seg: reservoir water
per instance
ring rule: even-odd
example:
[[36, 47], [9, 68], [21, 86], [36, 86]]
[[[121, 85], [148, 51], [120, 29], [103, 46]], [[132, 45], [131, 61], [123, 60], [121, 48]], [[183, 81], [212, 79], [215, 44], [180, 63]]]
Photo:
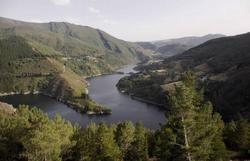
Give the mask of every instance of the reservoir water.
[[112, 109], [112, 114], [103, 116], [89, 116], [85, 114], [81, 114], [68, 107], [62, 103], [59, 102], [46, 96], [38, 95], [16, 95], [1, 97], [0, 98], [1, 101], [6, 102], [12, 104], [16, 107], [20, 104], [26, 104], [31, 106], [35, 106], [39, 108], [46, 113], [52, 118], [57, 112], [64, 118], [74, 123], [78, 123], [82, 126], [86, 126], [90, 121], [94, 122], [99, 123], [103, 121], [109, 123], [109, 124], [129, 120], [133, 122], [142, 122], [146, 127], [155, 129], [159, 127], [159, 123], [161, 123], [165, 121], [164, 111], [158, 107], [137, 101], [132, 99], [127, 95], [121, 93], [117, 90], [116, 85], [119, 80], [130, 72], [135, 72], [133, 69], [134, 65], [129, 65], [119, 70], [120, 72], [124, 72], [124, 74], [115, 74], [105, 75], [94, 77], [88, 79], [89, 84], [90, 84], [88, 88], [90, 97], [98, 103], [108, 106]]

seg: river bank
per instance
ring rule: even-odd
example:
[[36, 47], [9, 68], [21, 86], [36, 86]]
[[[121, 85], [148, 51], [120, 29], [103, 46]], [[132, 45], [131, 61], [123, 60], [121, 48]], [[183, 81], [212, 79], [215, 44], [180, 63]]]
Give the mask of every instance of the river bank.
[[132, 97], [130, 98], [144, 103], [145, 103], [153, 105], [160, 107], [165, 108], [165, 105], [163, 104], [161, 104], [148, 100], [135, 96], [132, 94], [131, 94], [128, 92], [124, 90], [122, 90], [118, 88], [119, 92], [122, 92], [120, 93], [130, 96], [128, 97]]
[[160, 107], [164, 108], [163, 107], [165, 108], [165, 105], [163, 104], [159, 104], [155, 102], [151, 101], [138, 97], [131, 95], [130, 97], [135, 100], [149, 104], [154, 105]]
[[[100, 105], [100, 109], [96, 110], [90, 110], [82, 105], [78, 103], [68, 100], [63, 99], [62, 97], [58, 97], [48, 93], [41, 91], [35, 90], [37, 91], [16, 91], [0, 93], [0, 97], [8, 96], [21, 95], [30, 95], [28, 94], [35, 95], [41, 95], [49, 97], [58, 101], [64, 104], [73, 109], [77, 112], [84, 114], [91, 115], [108, 115], [112, 113], [112, 112], [109, 108], [105, 108]], [[96, 77], [108, 75], [117, 74], [124, 74], [123, 72], [117, 71], [123, 68], [121, 67], [119, 68], [118, 68], [114, 71], [99, 74], [87, 77], [83, 77], [86, 81], [87, 86], [89, 86], [89, 81], [88, 83], [87, 79], [91, 79]], [[82, 99], [84, 99], [83, 97]]]
[[36, 107], [47, 113], [50, 117], [54, 117], [57, 113], [70, 122], [79, 124], [80, 126], [84, 127], [91, 122], [99, 123], [104, 122], [109, 124], [118, 123], [122, 121], [130, 120], [134, 123], [138, 122], [142, 122], [147, 128], [156, 129], [160, 127], [159, 124], [165, 122], [165, 117], [163, 108], [159, 108], [155, 105], [147, 103], [147, 104], [137, 100], [133, 99], [127, 95], [120, 93], [117, 88], [116, 85], [121, 78], [127, 76], [132, 72], [137, 72], [133, 70], [136, 65], [127, 65], [117, 71], [122, 73], [111, 74], [94, 77], [88, 79], [89, 84], [88, 89], [88, 95], [89, 99], [98, 104], [108, 107], [112, 110], [112, 114], [107, 115], [103, 114], [99, 115], [96, 114], [91, 111], [85, 111], [85, 114], [83, 114], [79, 111], [75, 110], [64, 102], [64, 103], [58, 101], [63, 101], [61, 100], [56, 101], [56, 98], [47, 97], [41, 94], [27, 94], [27, 90], [25, 95], [11, 95], [3, 97], [0, 97], [0, 101], [5, 102], [12, 104], [16, 107], [20, 104], [26, 104], [32, 107]]
[[64, 104], [73, 109], [77, 112], [84, 114], [93, 115], [106, 115], [111, 114], [111, 110], [109, 109], [104, 109], [96, 111], [92, 110], [89, 110], [81, 105], [77, 103], [54, 96], [51, 94], [41, 91], [19, 91], [15, 92], [14, 91], [10, 92], [0, 93], [0, 97], [10, 96], [21, 95], [41, 95], [46, 96]]

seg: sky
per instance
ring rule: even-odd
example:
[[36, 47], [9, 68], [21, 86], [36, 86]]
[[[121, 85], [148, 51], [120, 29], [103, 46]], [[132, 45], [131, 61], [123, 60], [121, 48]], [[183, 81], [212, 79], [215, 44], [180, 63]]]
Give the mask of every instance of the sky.
[[250, 0], [0, 0], [0, 17], [5, 17], [20, 20], [34, 22], [41, 22], [62, 21], [101, 29], [118, 38], [129, 41], [149, 41], [190, 36], [200, 36], [208, 34], [213, 34], [217, 33], [229, 35], [233, 35], [250, 32]]

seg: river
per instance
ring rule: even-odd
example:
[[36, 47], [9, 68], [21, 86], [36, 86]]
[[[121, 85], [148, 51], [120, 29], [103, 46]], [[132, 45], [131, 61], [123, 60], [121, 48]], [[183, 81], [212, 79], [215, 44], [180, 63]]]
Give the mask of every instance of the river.
[[154, 129], [158, 128], [160, 123], [165, 121], [164, 111], [161, 108], [134, 100], [128, 96], [119, 92], [116, 87], [117, 82], [123, 77], [127, 75], [130, 72], [135, 72], [133, 69], [134, 65], [128, 65], [118, 71], [125, 73], [123, 74], [115, 74], [105, 75], [94, 77], [88, 79], [89, 84], [90, 84], [88, 88], [90, 97], [98, 103], [108, 106], [112, 109], [112, 114], [103, 116], [89, 116], [85, 114], [81, 114], [68, 107], [62, 103], [50, 98], [46, 96], [38, 95], [16, 95], [1, 97], [0, 98], [1, 101], [6, 102], [12, 104], [16, 107], [20, 104], [26, 104], [31, 106], [35, 106], [39, 108], [46, 113], [52, 118], [57, 112], [64, 118], [74, 123], [78, 123], [82, 126], [86, 126], [90, 121], [94, 122], [99, 123], [103, 121], [109, 123], [109, 124], [129, 120], [133, 122], [142, 122], [146, 127]]

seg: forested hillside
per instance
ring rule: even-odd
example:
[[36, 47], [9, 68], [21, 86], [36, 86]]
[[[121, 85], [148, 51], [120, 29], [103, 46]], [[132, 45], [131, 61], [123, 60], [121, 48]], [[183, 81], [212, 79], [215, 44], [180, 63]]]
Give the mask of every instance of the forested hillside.
[[[157, 89], [162, 96], [164, 91], [170, 91], [174, 85], [178, 83], [181, 73], [191, 70], [197, 75], [200, 84], [204, 85], [206, 95], [214, 104], [216, 111], [220, 112], [225, 120], [229, 120], [235, 118], [242, 114], [245, 118], [249, 118], [250, 107], [249, 100], [250, 92], [249, 94], [250, 68], [250, 34], [246, 33], [241, 35], [221, 38], [211, 40], [187, 51], [182, 54], [165, 59], [164, 61], [141, 67], [140, 69], [142, 72], [123, 79], [120, 82], [120, 87], [124, 90], [136, 96], [142, 96], [139, 94], [144, 93], [147, 97], [152, 95], [149, 89]], [[164, 102], [160, 97], [155, 97], [155, 102]], [[142, 82], [141, 84], [137, 84], [138, 80]], [[144, 83], [144, 87], [139, 86]]]

